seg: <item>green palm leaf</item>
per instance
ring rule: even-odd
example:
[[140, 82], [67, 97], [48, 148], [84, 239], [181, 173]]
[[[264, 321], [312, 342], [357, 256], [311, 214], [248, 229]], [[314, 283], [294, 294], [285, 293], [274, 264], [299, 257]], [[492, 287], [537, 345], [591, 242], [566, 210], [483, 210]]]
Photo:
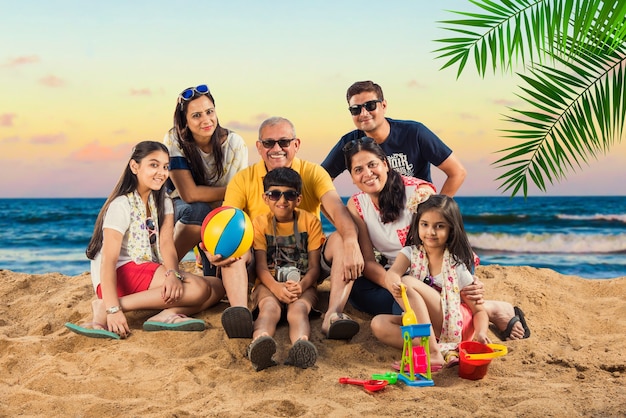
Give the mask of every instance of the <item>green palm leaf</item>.
[[446, 45], [436, 51], [445, 62], [441, 69], [458, 64], [457, 78], [461, 74], [470, 58], [474, 60], [478, 73], [484, 77], [488, 67], [510, 71], [519, 63], [528, 70], [528, 75], [519, 74], [523, 82], [521, 97], [531, 108], [530, 110], [510, 109], [513, 113], [506, 118], [515, 128], [504, 130], [508, 137], [521, 142], [517, 145], [498, 151], [507, 154], [494, 163], [498, 168], [505, 168], [506, 172], [497, 179], [502, 181], [500, 188], [514, 195], [521, 191], [527, 196], [529, 178], [541, 191], [546, 191], [546, 184], [562, 180], [568, 171], [580, 168], [622, 138], [626, 119], [626, 0], [470, 0], [481, 12], [453, 12], [463, 19], [442, 21], [445, 29], [455, 33], [455, 37], [437, 40]]
[[490, 0], [469, 0], [482, 11], [481, 13], [453, 12], [464, 19], [442, 21], [443, 28], [460, 36], [436, 40], [447, 45], [435, 51], [439, 53], [438, 58], [446, 58], [443, 69], [458, 63], [457, 78], [461, 74], [468, 60], [473, 56], [478, 73], [484, 77], [489, 64], [494, 72], [498, 66], [504, 71], [510, 71], [515, 64], [540, 63], [554, 56], [569, 57], [584, 49], [596, 53], [608, 47], [610, 51], [620, 46], [626, 38], [626, 0], [502, 0], [498, 3]]
[[[555, 56], [559, 69], [541, 65], [529, 70], [530, 75], [519, 74], [526, 84], [522, 89], [524, 94], [518, 96], [536, 110], [526, 111], [511, 109], [513, 115], [507, 117], [507, 121], [522, 128], [504, 130], [506, 137], [524, 142], [499, 151], [508, 153], [493, 164], [500, 168], [507, 168], [507, 172], [497, 178], [503, 182], [499, 188], [516, 194], [521, 188], [526, 196], [529, 176], [540, 190], [546, 191], [545, 177], [550, 183], [563, 179], [567, 170], [575, 170], [588, 162], [590, 157], [596, 158], [599, 153], [604, 153], [623, 135], [626, 118], [626, 51], [622, 45], [615, 50], [599, 54], [583, 48], [571, 61]], [[573, 48], [576, 43], [573, 39], [566, 43], [568, 48]]]

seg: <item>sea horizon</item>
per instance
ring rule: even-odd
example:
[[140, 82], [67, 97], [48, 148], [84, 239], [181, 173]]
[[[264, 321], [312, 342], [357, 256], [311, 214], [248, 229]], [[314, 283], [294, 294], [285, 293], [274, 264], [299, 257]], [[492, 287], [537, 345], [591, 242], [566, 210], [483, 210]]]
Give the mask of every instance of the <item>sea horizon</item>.
[[[580, 195], [561, 194], [551, 195], [533, 194], [526, 197], [520, 195], [512, 196], [497, 194], [459, 194], [455, 195], [455, 198], [479, 198], [483, 197], [492, 198], [515, 199], [540, 198], [576, 198], [587, 199], [591, 197], [626, 197], [626, 194], [610, 194], [603, 193], [595, 195], [592, 194]], [[106, 199], [108, 196], [0, 196], [0, 200], [19, 200], [32, 199], [41, 200], [48, 199], [52, 200], [67, 199]], [[341, 197], [344, 201], [350, 196], [346, 195], [342, 195]]]
[[[607, 279], [626, 276], [626, 196], [608, 195], [604, 196], [533, 196], [526, 197], [492, 196], [457, 196], [470, 242], [484, 265], [525, 266], [552, 269], [562, 274], [573, 275], [589, 279]], [[0, 198], [0, 258], [0, 269], [33, 274], [57, 272], [72, 276], [89, 271], [89, 263], [84, 252], [92, 233], [95, 219], [106, 197], [77, 198], [57, 197], [39, 197], [35, 198]], [[329, 234], [335, 228], [323, 217], [324, 233]], [[191, 252], [183, 260], [194, 260]]]

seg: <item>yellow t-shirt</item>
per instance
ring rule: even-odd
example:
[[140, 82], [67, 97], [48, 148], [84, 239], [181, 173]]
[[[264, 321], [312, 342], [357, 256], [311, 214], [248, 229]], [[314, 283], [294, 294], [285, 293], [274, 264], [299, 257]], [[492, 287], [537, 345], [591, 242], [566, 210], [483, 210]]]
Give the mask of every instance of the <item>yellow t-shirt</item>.
[[[269, 208], [262, 198], [264, 192], [263, 179], [267, 173], [264, 161], [261, 161], [236, 173], [227, 186], [223, 205], [235, 207], [241, 209], [249, 215], [250, 219], [254, 219], [260, 215], [270, 213]], [[332, 180], [324, 168], [314, 163], [294, 158], [290, 167], [300, 174], [303, 183], [302, 192], [302, 200], [298, 208], [313, 213], [320, 219], [321, 197], [328, 192], [336, 190]]]
[[266, 251], [267, 257], [267, 265], [274, 277], [276, 267], [287, 265], [297, 266], [303, 274], [308, 270], [308, 252], [320, 249], [325, 240], [320, 220], [310, 213], [299, 209], [295, 209], [297, 216], [297, 223], [300, 241], [297, 246], [293, 222], [276, 223], [276, 231], [274, 231], [273, 214], [269, 213], [259, 216], [253, 220], [254, 234], [253, 249]]

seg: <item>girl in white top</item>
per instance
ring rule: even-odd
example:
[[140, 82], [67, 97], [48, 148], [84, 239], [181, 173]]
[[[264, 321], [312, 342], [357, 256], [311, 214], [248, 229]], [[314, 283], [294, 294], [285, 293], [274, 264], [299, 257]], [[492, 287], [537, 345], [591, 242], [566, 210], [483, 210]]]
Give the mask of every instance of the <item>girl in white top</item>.
[[[407, 209], [414, 211], [405, 246], [400, 252], [385, 277], [386, 286], [397, 300], [401, 300], [400, 283], [406, 284], [409, 302], [416, 313], [418, 323], [431, 323], [431, 334], [429, 342], [432, 365], [439, 366], [448, 361], [458, 361], [457, 345], [463, 340], [475, 340], [482, 343], [490, 343], [487, 333], [489, 319], [483, 306], [468, 299], [460, 290], [473, 283], [474, 279], [470, 272], [474, 265], [474, 254], [464, 229], [462, 217], [458, 206], [452, 198], [442, 195], [431, 195], [427, 193], [418, 193], [407, 205]], [[402, 324], [402, 317], [398, 315], [379, 315], [373, 318], [371, 325], [373, 334], [382, 342], [400, 349], [403, 345], [403, 337], [400, 328]], [[446, 359], [447, 352], [453, 355]]]
[[144, 323], [143, 328], [147, 331], [164, 330], [199, 331], [206, 329], [204, 321], [186, 317], [201, 311], [218, 302], [225, 293], [221, 281], [214, 277], [201, 277], [178, 271], [178, 260], [173, 242], [174, 217], [172, 204], [163, 187], [169, 175], [169, 156], [167, 148], [161, 142], [145, 141], [137, 145], [118, 183], [100, 211], [86, 253], [91, 262], [91, 272], [94, 289], [98, 297], [92, 304], [93, 322], [81, 326], [69, 323], [65, 325], [72, 331], [85, 336], [99, 338], [125, 338], [131, 332], [124, 312], [136, 310], [157, 309], [162, 310]]

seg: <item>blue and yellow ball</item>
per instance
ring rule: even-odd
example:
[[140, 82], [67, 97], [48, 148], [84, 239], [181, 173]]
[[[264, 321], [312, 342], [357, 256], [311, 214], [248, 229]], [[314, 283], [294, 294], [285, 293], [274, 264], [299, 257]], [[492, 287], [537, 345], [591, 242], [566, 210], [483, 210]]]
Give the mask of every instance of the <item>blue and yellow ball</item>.
[[201, 229], [201, 239], [207, 251], [213, 255], [220, 255], [224, 258], [236, 257], [240, 257], [246, 253], [252, 245], [254, 236], [253, 227], [250, 219], [246, 213], [237, 208], [226, 206], [221, 206], [211, 211], [204, 219]]

